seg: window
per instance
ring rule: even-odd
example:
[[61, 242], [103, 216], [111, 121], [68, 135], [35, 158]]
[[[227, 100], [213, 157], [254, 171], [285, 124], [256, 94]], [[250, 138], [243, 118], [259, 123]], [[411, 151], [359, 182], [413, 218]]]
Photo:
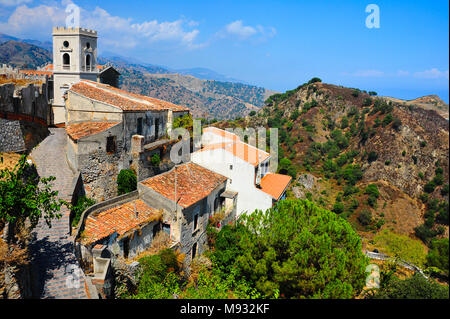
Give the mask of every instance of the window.
[[64, 47], [67, 48], [69, 47], [69, 42], [68, 41], [64, 41], [63, 44]]
[[89, 49], [90, 48], [90, 44], [88, 41], [86, 44], [86, 48]]
[[64, 53], [66, 54], [63, 54], [63, 67], [70, 67], [70, 55], [68, 53]]
[[198, 219], [199, 215], [197, 213], [194, 217], [193, 231], [196, 231], [198, 227]]
[[86, 68], [89, 70], [91, 66], [91, 55], [89, 54], [87, 55], [86, 56]]
[[231, 165], [229, 166], [230, 170], [233, 170], [233, 165]]
[[161, 224], [159, 221], [157, 224], [153, 226], [152, 233], [153, 237], [151, 238], [155, 238], [155, 237], [161, 229]]
[[143, 120], [142, 118], [138, 118], [137, 121], [137, 133], [138, 135], [142, 135], [143, 131]]
[[108, 138], [107, 136], [107, 140], [106, 149], [107, 153], [115, 153], [116, 151], [116, 137], [114, 136], [109, 136]]
[[194, 243], [192, 247], [192, 258], [193, 260], [196, 256], [197, 252], [197, 243]]
[[219, 197], [216, 197], [214, 203], [214, 212], [218, 212], [217, 211], [219, 207]]
[[129, 254], [130, 239], [131, 238], [127, 237], [125, 239], [124, 237], [123, 244], [123, 254], [124, 258], [128, 258]]

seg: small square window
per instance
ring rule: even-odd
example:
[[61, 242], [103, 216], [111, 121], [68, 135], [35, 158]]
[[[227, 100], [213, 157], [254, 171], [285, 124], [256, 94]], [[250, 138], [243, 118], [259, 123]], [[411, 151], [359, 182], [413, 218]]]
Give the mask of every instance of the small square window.
[[228, 166], [230, 167], [230, 170], [233, 170], [233, 165]]

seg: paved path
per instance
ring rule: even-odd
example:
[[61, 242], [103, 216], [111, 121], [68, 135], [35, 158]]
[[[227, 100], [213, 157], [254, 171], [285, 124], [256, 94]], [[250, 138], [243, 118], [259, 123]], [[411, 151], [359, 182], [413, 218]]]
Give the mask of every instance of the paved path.
[[[69, 232], [69, 210], [64, 206], [61, 211], [61, 219], [52, 221], [52, 227], [49, 228], [42, 217], [33, 233], [34, 237], [31, 247], [33, 258], [33, 280], [34, 284], [33, 291], [34, 296], [38, 298], [77, 299], [84, 299], [88, 297], [84, 275], [80, 268], [74, 253], [73, 241]], [[53, 181], [53, 189], [59, 191], [59, 197], [69, 202], [71, 198], [71, 187], [74, 176], [66, 161], [65, 149], [67, 136], [64, 128], [50, 128], [51, 134], [32, 151], [31, 156], [36, 164], [38, 172], [41, 177], [55, 176], [57, 180]]]

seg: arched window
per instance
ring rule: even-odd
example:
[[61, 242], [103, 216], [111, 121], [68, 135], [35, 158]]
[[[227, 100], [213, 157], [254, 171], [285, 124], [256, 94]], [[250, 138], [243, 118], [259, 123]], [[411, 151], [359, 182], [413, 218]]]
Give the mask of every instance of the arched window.
[[63, 56], [63, 68], [67, 69], [70, 68], [70, 55], [67, 53], [66, 52]]
[[86, 56], [86, 70], [88, 71], [92, 71], [90, 70], [91, 68], [91, 56], [92, 55], [88, 54]]

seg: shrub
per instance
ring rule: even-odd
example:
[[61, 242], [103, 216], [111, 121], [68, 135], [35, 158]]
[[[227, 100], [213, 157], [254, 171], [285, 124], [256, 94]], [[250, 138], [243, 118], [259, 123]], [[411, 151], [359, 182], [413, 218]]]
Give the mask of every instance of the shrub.
[[94, 205], [95, 201], [92, 199], [86, 197], [86, 196], [82, 196], [78, 198], [76, 205], [71, 207], [71, 215], [73, 216], [72, 223], [72, 227], [77, 227], [81, 217], [82, 213], [88, 208]]
[[160, 158], [159, 154], [155, 153], [151, 158], [151, 162], [152, 166], [157, 167], [159, 167], [160, 163]]
[[364, 226], [371, 224], [372, 220], [372, 213], [368, 210], [362, 210], [359, 214], [357, 218], [360, 224]]
[[412, 277], [402, 280], [395, 276], [392, 276], [390, 280], [381, 286], [381, 288], [373, 295], [367, 298], [382, 299], [449, 299], [449, 289], [425, 278], [421, 274], [417, 273], [412, 276]]
[[426, 141], [422, 141], [421, 140], [420, 145], [422, 148], [426, 146], [427, 144], [427, 142]]
[[445, 184], [442, 188], [441, 191], [441, 195], [443, 196], [447, 196], [449, 193], [449, 184]]
[[336, 202], [333, 207], [333, 212], [337, 214], [339, 214], [343, 213], [344, 209], [345, 209], [344, 204], [340, 202]]
[[368, 94], [371, 96], [377, 96], [377, 92], [373, 91], [369, 91]]
[[344, 129], [348, 127], [349, 122], [347, 117], [343, 117], [341, 121], [341, 129]]
[[378, 154], [376, 152], [372, 151], [370, 153], [369, 151], [368, 158], [368, 162], [370, 163], [376, 161], [378, 158]]
[[137, 179], [136, 175], [133, 170], [129, 169], [124, 169], [126, 170], [121, 170], [119, 174], [117, 179], [118, 189], [118, 196], [129, 193], [137, 189]]
[[444, 178], [442, 174], [437, 174], [433, 179], [433, 183], [438, 186], [442, 185], [444, 181]]
[[371, 98], [369, 97], [367, 98], [363, 101], [362, 107], [363, 106], [368, 106], [372, 105], [372, 101], [373, 102]]
[[382, 126], [385, 127], [390, 124], [393, 120], [393, 116], [391, 114], [387, 114], [382, 121]]
[[314, 77], [307, 83], [310, 84], [318, 82], [322, 82], [322, 81], [321, 79], [317, 77]]
[[369, 184], [365, 189], [365, 194], [366, 194], [372, 197], [378, 198], [380, 193], [379, 194], [378, 186], [375, 184]]
[[249, 114], [249, 116], [255, 116], [256, 115], [256, 111], [251, 111]]
[[413, 154], [412, 159], [415, 165], [417, 164], [417, 160], [418, 160], [416, 156], [414, 155]]
[[433, 193], [436, 187], [436, 183], [435, 185], [434, 181], [430, 181], [429, 183], [425, 184], [424, 189], [425, 192], [428, 193]]
[[426, 258], [426, 265], [429, 267], [436, 267], [444, 273], [448, 278], [449, 274], [449, 238], [444, 238], [439, 240], [434, 240], [431, 245], [431, 249], [430, 249]]
[[294, 110], [291, 115], [290, 118], [290, 119], [294, 121], [300, 116], [300, 112], [298, 110]]
[[352, 92], [352, 96], [356, 98], [357, 97], [359, 96], [360, 91], [356, 89], [355, 88]]
[[396, 131], [400, 131], [399, 130], [402, 124], [401, 120], [397, 118], [394, 118], [392, 126]]

